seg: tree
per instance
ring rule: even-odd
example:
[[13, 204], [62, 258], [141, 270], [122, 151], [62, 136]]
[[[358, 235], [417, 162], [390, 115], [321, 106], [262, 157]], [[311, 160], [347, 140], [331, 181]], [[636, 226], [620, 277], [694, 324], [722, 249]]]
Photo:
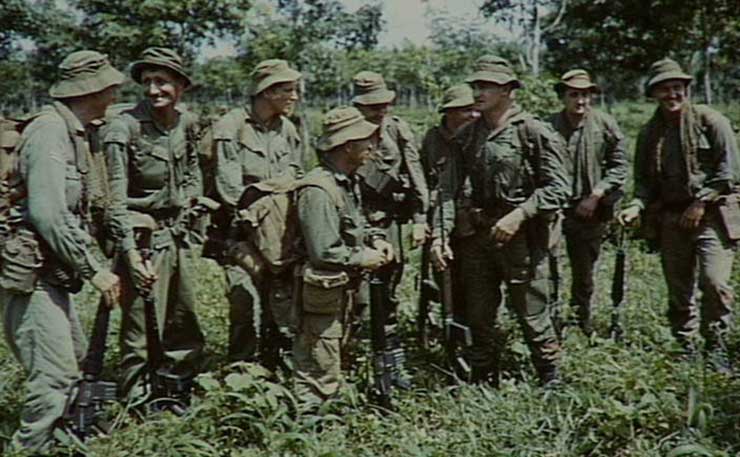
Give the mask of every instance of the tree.
[[[497, 19], [508, 27], [511, 32], [518, 36], [524, 45], [524, 51], [522, 55], [525, 61], [529, 66], [533, 75], [538, 76], [541, 70], [540, 60], [544, 45], [544, 37], [559, 25], [565, 14], [569, 0], [485, 0], [480, 9], [483, 14]], [[551, 13], [556, 10], [556, 14]]]

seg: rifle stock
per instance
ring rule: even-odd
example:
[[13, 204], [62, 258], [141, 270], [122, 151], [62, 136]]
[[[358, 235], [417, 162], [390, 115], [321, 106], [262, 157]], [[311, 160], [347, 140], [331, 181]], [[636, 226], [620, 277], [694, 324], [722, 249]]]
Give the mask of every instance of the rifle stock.
[[611, 338], [616, 341], [620, 341], [623, 336], [623, 329], [621, 325], [621, 309], [623, 306], [626, 275], [626, 241], [625, 228], [620, 226], [617, 236], [617, 248], [615, 260], [615, 267], [611, 291], [611, 297], [613, 306], [609, 333]]

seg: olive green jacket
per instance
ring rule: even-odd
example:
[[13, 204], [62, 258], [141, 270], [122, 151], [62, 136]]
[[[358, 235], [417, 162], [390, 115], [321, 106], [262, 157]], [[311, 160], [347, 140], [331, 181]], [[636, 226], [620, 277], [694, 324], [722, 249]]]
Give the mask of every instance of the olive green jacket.
[[287, 174], [297, 177], [302, 174], [301, 155], [302, 148], [300, 136], [294, 124], [285, 116], [280, 117], [275, 127], [267, 128], [252, 115], [251, 106], [232, 109], [213, 125], [213, 140], [216, 145], [216, 160], [215, 183], [218, 196], [222, 202], [231, 207], [236, 206], [244, 190], [249, 184]]
[[338, 192], [332, 194], [320, 186], [307, 186], [300, 189], [298, 201], [298, 211], [301, 228], [310, 264], [316, 269], [346, 271], [353, 274], [359, 271], [367, 236], [370, 232], [363, 214], [361, 196], [358, 179], [340, 172], [328, 161], [323, 161], [319, 166], [310, 171], [306, 178], [308, 182], [317, 178], [325, 179], [329, 185], [335, 186]]
[[91, 278], [101, 268], [92, 253], [92, 239], [89, 233], [87, 199], [87, 183], [89, 179], [89, 148], [84, 127], [76, 117], [63, 103], [56, 102], [51, 106], [45, 106], [40, 113], [23, 131], [20, 147], [19, 169], [27, 196], [16, 204], [24, 219], [44, 241], [54, 258], [85, 279]]
[[572, 191], [571, 200], [575, 203], [589, 196], [595, 191], [600, 191], [605, 194], [621, 190], [625, 183], [628, 172], [625, 138], [620, 129], [615, 119], [606, 113], [595, 109], [590, 109], [579, 126], [572, 127], [564, 111], [552, 115], [549, 120], [554, 129], [564, 138], [568, 151], [569, 157], [572, 167]]
[[158, 221], [162, 216], [176, 217], [190, 206], [194, 198], [202, 194], [202, 177], [196, 148], [197, 120], [194, 114], [181, 110], [178, 124], [169, 130], [157, 125], [153, 119], [149, 102], [143, 101], [131, 109], [125, 110], [112, 119], [102, 133], [107, 160], [110, 192], [110, 203], [106, 216], [111, 234], [122, 253], [135, 247], [133, 231], [130, 222], [129, 209], [150, 214]]

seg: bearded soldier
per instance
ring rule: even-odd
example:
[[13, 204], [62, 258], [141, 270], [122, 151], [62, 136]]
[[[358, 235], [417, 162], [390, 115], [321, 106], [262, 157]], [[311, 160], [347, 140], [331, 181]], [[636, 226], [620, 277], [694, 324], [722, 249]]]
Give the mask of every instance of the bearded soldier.
[[563, 226], [569, 260], [572, 269], [571, 306], [576, 310], [579, 326], [586, 335], [592, 335], [591, 297], [594, 291], [594, 269], [600, 253], [602, 241], [609, 221], [614, 216], [614, 207], [621, 196], [628, 169], [625, 151], [625, 139], [616, 121], [609, 115], [591, 107], [592, 95], [601, 91], [585, 70], [577, 69], [566, 72], [554, 87], [564, 106], [563, 110], [551, 116], [549, 121], [566, 142], [572, 167], [572, 191]]
[[[729, 283], [740, 223], [737, 186], [738, 178], [738, 148], [733, 130], [727, 118], [712, 108], [689, 102], [689, 86], [693, 78], [682, 70], [678, 63], [670, 59], [664, 59], [651, 64], [645, 91], [658, 105], [653, 116], [641, 130], [638, 138], [634, 163], [635, 199], [618, 215], [623, 224], [634, 224], [641, 216], [644, 233], [658, 248], [668, 289], [668, 316], [673, 334], [690, 353], [694, 350], [692, 339], [699, 329], [705, 339], [705, 347], [718, 369], [725, 370], [729, 366], [722, 340], [731, 321], [731, 311], [734, 304], [734, 293]], [[696, 280], [702, 293], [700, 312], [695, 303]]]

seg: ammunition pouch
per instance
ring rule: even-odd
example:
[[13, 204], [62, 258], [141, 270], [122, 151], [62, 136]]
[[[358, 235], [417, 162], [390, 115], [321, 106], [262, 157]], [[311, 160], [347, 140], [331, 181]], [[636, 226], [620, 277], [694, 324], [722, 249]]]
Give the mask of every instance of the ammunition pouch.
[[30, 294], [34, 289], [39, 278], [44, 259], [39, 241], [35, 233], [27, 228], [20, 228], [9, 236], [2, 249], [2, 265], [0, 269], [0, 287], [15, 293]]
[[716, 208], [719, 214], [719, 217], [729, 239], [734, 242], [740, 240], [740, 194], [736, 193], [724, 196], [723, 196], [718, 200]]
[[338, 272], [322, 270], [316, 270], [307, 265], [303, 273], [303, 280], [302, 301], [304, 312], [318, 314], [325, 314], [330, 315], [340, 313], [344, 304], [345, 298], [347, 291], [347, 286], [350, 282], [350, 276], [345, 272]]

